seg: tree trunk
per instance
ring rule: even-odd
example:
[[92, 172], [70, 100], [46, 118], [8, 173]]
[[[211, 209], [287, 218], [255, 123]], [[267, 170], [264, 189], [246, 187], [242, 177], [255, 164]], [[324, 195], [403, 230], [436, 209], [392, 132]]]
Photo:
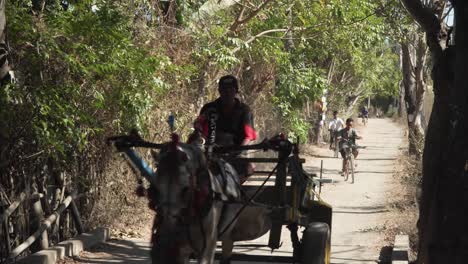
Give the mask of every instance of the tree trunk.
[[444, 53], [444, 64], [438, 66], [444, 74], [439, 78], [438, 83], [448, 82], [448, 86], [438, 86], [437, 102], [434, 106], [439, 114], [437, 119], [431, 119], [434, 136], [432, 141], [428, 141], [426, 145], [434, 144], [429, 150], [425, 164], [425, 171], [430, 181], [426, 182], [425, 196], [426, 202], [424, 217], [425, 228], [419, 232], [424, 233], [422, 249], [421, 263], [465, 263], [468, 256], [468, 230], [467, 226], [468, 218], [467, 214], [468, 208], [468, 170], [467, 166], [468, 156], [467, 120], [468, 112], [467, 102], [468, 96], [468, 84], [466, 80], [468, 69], [466, 65], [468, 58], [468, 3], [464, 1], [457, 1], [455, 7], [456, 31], [455, 42], [456, 46], [448, 48]]
[[425, 130], [424, 129], [422, 120], [424, 115], [423, 108], [424, 95], [426, 90], [426, 84], [424, 76], [424, 70], [426, 66], [426, 61], [427, 47], [422, 37], [417, 34], [414, 34], [414, 48], [407, 42], [400, 43], [402, 47], [401, 52], [403, 80], [402, 83], [406, 108], [408, 128], [409, 150], [409, 155], [415, 155], [417, 159], [420, 159], [422, 155]]
[[465, 64], [468, 60], [466, 35], [467, 25], [467, 2], [458, 0], [454, 7], [457, 27], [456, 47], [446, 47], [448, 35], [446, 26], [440, 14], [424, 5], [422, 1], [402, 0], [402, 2], [412, 16], [426, 33], [426, 40], [431, 54], [433, 67], [432, 73], [434, 93], [434, 102], [425, 141], [423, 160], [423, 168], [422, 191], [420, 205], [420, 217], [418, 223], [419, 244], [418, 255], [418, 263], [430, 264], [439, 263], [466, 263], [468, 249], [468, 231], [466, 227], [468, 198], [468, 186], [466, 166], [467, 154], [466, 122], [467, 110], [467, 88], [466, 76], [468, 76]]
[[10, 69], [8, 60], [8, 56], [9, 50], [7, 41], [6, 36], [6, 19], [5, 8], [6, 0], [0, 0], [0, 81], [2, 81], [8, 77]]
[[400, 85], [399, 95], [398, 106], [398, 113], [400, 117], [402, 117], [406, 116], [405, 107], [404, 93], [404, 89], [403, 82], [401, 82]]
[[[435, 95], [433, 107], [426, 136], [423, 160], [423, 169], [422, 192], [420, 206], [420, 218], [418, 224], [420, 244], [418, 254], [418, 263], [453, 263], [455, 262], [435, 261], [436, 256], [435, 247], [438, 247], [437, 234], [438, 227], [437, 222], [442, 215], [441, 209], [438, 203], [447, 198], [446, 193], [453, 183], [449, 183], [444, 176], [446, 164], [444, 160], [446, 154], [449, 135], [449, 92], [453, 87], [453, 75], [449, 72], [453, 65], [454, 53], [452, 47], [445, 50], [439, 60], [434, 66], [433, 71], [434, 91]], [[440, 186], [445, 184], [445, 187]]]
[[352, 113], [354, 108], [359, 101], [361, 97], [362, 96], [358, 95], [354, 97], [349, 100], [346, 111], [345, 113], [350, 114]]
[[287, 38], [285, 42], [285, 47], [286, 51], [291, 51], [295, 49], [295, 44], [293, 40], [293, 36], [292, 32], [293, 28], [293, 6], [289, 6], [291, 7], [287, 10], [288, 14], [288, 31], [286, 32], [286, 36]]
[[420, 208], [420, 217], [418, 225], [420, 242], [418, 256], [418, 263], [432, 264], [437, 263], [465, 263], [468, 256], [468, 230], [466, 226], [468, 219], [466, 212], [468, 211], [468, 183], [467, 176], [468, 144], [466, 134], [467, 128], [467, 98], [468, 84], [465, 79], [468, 74], [466, 66], [468, 59], [466, 30], [468, 29], [468, 13], [467, 2], [459, 1], [455, 7], [457, 31], [456, 46], [447, 48], [440, 53], [432, 50], [434, 65], [433, 69], [434, 91], [435, 96], [433, 108], [426, 137], [423, 161], [423, 171], [422, 194]]

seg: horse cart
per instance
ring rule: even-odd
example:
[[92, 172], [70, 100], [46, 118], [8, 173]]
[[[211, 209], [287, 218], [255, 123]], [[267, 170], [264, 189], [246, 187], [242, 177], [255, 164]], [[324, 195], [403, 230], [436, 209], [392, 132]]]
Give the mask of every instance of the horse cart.
[[[232, 225], [236, 225], [236, 218], [242, 215], [243, 210], [253, 205], [271, 209], [268, 215], [268, 224], [269, 237], [267, 246], [273, 251], [281, 247], [281, 233], [284, 232], [283, 225], [289, 229], [291, 242], [293, 249], [292, 256], [275, 258], [274, 255], [253, 256], [237, 254], [231, 255], [231, 259], [243, 261], [299, 263], [312, 264], [330, 264], [330, 247], [332, 207], [321, 199], [316, 187], [320, 187], [323, 181], [319, 178], [304, 171], [302, 165], [305, 161], [299, 157], [299, 145], [288, 140], [280, 135], [253, 145], [229, 147], [205, 146], [202, 152], [208, 163], [212, 160], [221, 158], [227, 163], [245, 162], [260, 163], [269, 163], [274, 165], [274, 169], [270, 171], [257, 171], [252, 177], [256, 175], [263, 175], [265, 179], [261, 185], [255, 186], [245, 184], [241, 186], [242, 199], [223, 203], [237, 203], [236, 211], [222, 228], [217, 230], [218, 240]], [[139, 157], [134, 148], [142, 148], [159, 149], [162, 156], [171, 147], [178, 146], [181, 151], [188, 153], [189, 159], [194, 157], [186, 148], [186, 144], [178, 143], [178, 137], [174, 134], [170, 142], [163, 144], [157, 144], [145, 141], [138, 136], [131, 135], [108, 138], [124, 155], [131, 164], [152, 184], [157, 184], [154, 178], [163, 177], [156, 172], [165, 169], [160, 167], [162, 162], [169, 162], [160, 160], [155, 171]], [[275, 158], [249, 158], [228, 154], [251, 150], [275, 152]], [[206, 242], [208, 235], [205, 231], [202, 236], [205, 240], [200, 247], [204, 250], [212, 244]], [[211, 263], [209, 259], [204, 261], [199, 258], [199, 263]], [[157, 214], [163, 216], [163, 213], [156, 210]], [[229, 261], [221, 261], [221, 263], [229, 263]], [[195, 235], [189, 236], [194, 240]], [[214, 252], [212, 252], [211, 259], [213, 259]], [[184, 224], [183, 219], [179, 224]], [[216, 249], [216, 240], [214, 246]]]

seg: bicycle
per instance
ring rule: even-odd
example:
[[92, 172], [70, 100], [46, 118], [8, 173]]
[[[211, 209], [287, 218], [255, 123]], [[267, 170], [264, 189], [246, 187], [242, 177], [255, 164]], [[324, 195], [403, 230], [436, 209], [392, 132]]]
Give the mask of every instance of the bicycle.
[[350, 142], [349, 140], [343, 139], [342, 140], [344, 141], [342, 145], [342, 149], [344, 150], [345, 154], [345, 158], [344, 158], [346, 161], [344, 169], [344, 180], [347, 181], [349, 177], [349, 174], [351, 174], [351, 183], [354, 183], [354, 164], [355, 166], [354, 156], [352, 152], [353, 149], [362, 148], [366, 148], [363, 146], [359, 146]]
[[368, 116], [363, 115], [362, 118], [362, 122], [364, 126], [367, 126], [368, 120]]
[[349, 177], [350, 169], [351, 171], [351, 183], [354, 183], [354, 156], [352, 153], [352, 144], [349, 143], [349, 141], [347, 141], [343, 143], [342, 149], [344, 150], [346, 163], [345, 162], [344, 173], [344, 180], [347, 181]]

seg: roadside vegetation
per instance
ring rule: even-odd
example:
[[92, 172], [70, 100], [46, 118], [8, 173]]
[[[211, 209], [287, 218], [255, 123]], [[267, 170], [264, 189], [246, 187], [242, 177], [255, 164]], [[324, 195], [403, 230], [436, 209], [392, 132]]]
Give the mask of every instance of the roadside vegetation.
[[391, 244], [395, 241], [395, 236], [401, 234], [409, 236], [410, 244], [409, 261], [416, 261], [418, 249], [418, 237], [417, 222], [419, 215], [419, 210], [418, 206], [421, 193], [422, 167], [422, 163], [414, 158], [408, 155], [407, 150], [404, 150], [397, 161], [397, 170], [393, 176], [392, 192], [389, 195], [389, 209], [391, 213], [385, 223], [384, 230], [386, 240]]

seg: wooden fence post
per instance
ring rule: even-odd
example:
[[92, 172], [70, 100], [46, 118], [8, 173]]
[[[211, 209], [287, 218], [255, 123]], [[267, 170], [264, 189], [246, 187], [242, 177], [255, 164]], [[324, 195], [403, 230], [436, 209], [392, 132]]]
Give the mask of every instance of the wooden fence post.
[[84, 232], [84, 228], [82, 223], [81, 220], [80, 214], [75, 202], [75, 201], [72, 200], [70, 204], [71, 211], [75, 226], [78, 232], [78, 234], [82, 234]]
[[4, 228], [5, 238], [6, 247], [5, 247], [7, 255], [8, 254], [10, 254], [11, 250], [11, 243], [9, 233], [9, 222], [8, 217], [2, 224], [2, 228]]
[[[44, 219], [43, 210], [42, 208], [40, 196], [36, 198], [38, 199], [34, 199], [32, 205], [32, 209], [34, 216], [35, 214], [36, 227], [39, 228], [41, 224]], [[49, 245], [47, 229], [42, 232], [38, 241], [37, 242], [39, 250], [47, 249]]]
[[14, 202], [5, 210], [4, 210], [2, 214], [0, 214], [0, 228], [4, 228], [5, 236], [6, 249], [8, 254], [10, 254], [11, 250], [11, 243], [9, 235], [9, 217], [19, 206], [26, 198], [26, 195], [23, 191], [19, 196], [18, 200]]
[[44, 220], [39, 229], [36, 231], [21, 244], [16, 247], [16, 248], [12, 250], [9, 256], [10, 260], [15, 258], [34, 243], [41, 234], [46, 230], [51, 227], [51, 226], [57, 219], [60, 214], [68, 207], [72, 200], [77, 197], [77, 193], [73, 193], [65, 199], [57, 208], [55, 212]]

